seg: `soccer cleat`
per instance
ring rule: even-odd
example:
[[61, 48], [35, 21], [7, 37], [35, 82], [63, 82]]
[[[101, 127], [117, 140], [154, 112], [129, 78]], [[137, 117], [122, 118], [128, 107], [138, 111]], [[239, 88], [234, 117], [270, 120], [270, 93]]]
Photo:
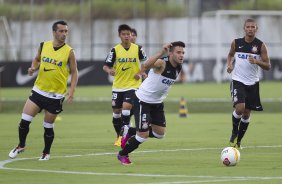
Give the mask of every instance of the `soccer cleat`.
[[238, 149], [244, 149], [241, 147], [241, 143], [239, 142], [237, 142], [234, 147]]
[[39, 161], [46, 161], [50, 159], [50, 154], [44, 153], [42, 153], [41, 158], [40, 156]]
[[121, 163], [123, 165], [131, 165], [132, 163], [129, 159], [128, 155], [125, 155], [123, 156], [119, 154], [118, 155], [117, 157], [118, 159]]
[[128, 131], [130, 127], [126, 125], [123, 127], [121, 142], [121, 148], [123, 149], [125, 147], [126, 143], [129, 138], [129, 131]]
[[116, 140], [114, 144], [116, 146], [120, 147], [121, 146], [121, 142], [122, 136], [119, 136]]
[[23, 147], [18, 146], [17, 147], [11, 150], [9, 154], [9, 157], [12, 159], [16, 158], [18, 154], [24, 151], [25, 147], [21, 148]]
[[235, 143], [237, 139], [237, 134], [233, 134], [233, 132], [230, 138], [229, 143], [231, 147], [235, 147], [236, 145], [236, 143]]

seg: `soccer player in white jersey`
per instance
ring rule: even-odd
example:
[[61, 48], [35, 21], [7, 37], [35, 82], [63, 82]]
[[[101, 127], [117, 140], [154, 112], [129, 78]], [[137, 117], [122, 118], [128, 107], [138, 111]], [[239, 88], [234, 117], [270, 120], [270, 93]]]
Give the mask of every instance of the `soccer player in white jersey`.
[[[140, 144], [147, 140], [148, 137], [152, 137], [160, 139], [164, 138], [165, 134], [166, 120], [165, 121], [164, 106], [163, 101], [166, 97], [170, 88], [174, 83], [182, 68], [182, 64], [184, 60], [184, 52], [185, 45], [182, 41], [178, 41], [164, 45], [160, 51], [156, 54], [148, 59], [144, 64], [145, 70], [150, 69], [148, 76], [143, 82], [135, 93], [136, 95], [134, 102], [134, 111], [136, 127], [137, 130], [136, 135], [130, 136], [125, 145], [122, 145], [122, 150], [118, 154], [118, 159], [123, 165], [127, 165], [131, 164], [128, 154], [137, 149]], [[163, 57], [166, 53], [169, 56]]]
[[259, 67], [264, 70], [270, 70], [271, 66], [266, 45], [260, 40], [256, 37], [256, 33], [258, 29], [257, 22], [253, 19], [247, 19], [244, 24], [245, 37], [241, 38], [235, 39], [232, 43], [227, 59], [227, 72], [232, 74], [232, 81], [230, 87], [234, 110], [232, 114], [232, 125], [233, 123], [232, 133], [230, 139], [230, 145], [236, 147], [241, 148], [241, 141], [247, 129], [250, 122], [250, 115], [252, 110], [257, 111], [262, 111], [263, 109], [260, 101], [259, 86]]

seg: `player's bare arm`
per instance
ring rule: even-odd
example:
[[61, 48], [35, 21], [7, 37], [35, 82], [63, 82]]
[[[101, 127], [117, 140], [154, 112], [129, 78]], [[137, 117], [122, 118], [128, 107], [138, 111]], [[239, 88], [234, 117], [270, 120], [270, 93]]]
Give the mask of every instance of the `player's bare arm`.
[[261, 51], [261, 60], [258, 60], [251, 56], [250, 55], [248, 59], [251, 64], [256, 64], [262, 68], [262, 69], [266, 70], [270, 70], [271, 68], [270, 60], [268, 54], [267, 49], [265, 45], [266, 44], [262, 44]]
[[160, 58], [165, 54], [168, 53], [169, 49], [171, 46], [171, 44], [169, 43], [167, 44], [165, 44], [160, 51], [155, 54], [155, 55], [150, 57], [144, 64], [144, 69], [147, 70], [153, 67], [156, 68], [154, 67], [158, 67], [155, 64], [159, 59]]
[[235, 50], [235, 40], [233, 40], [233, 42], [231, 44], [230, 50], [227, 57], [227, 72], [230, 73], [233, 71], [233, 65]]
[[143, 62], [141, 65], [140, 75], [141, 74], [142, 79], [146, 79], [148, 76], [145, 69]]
[[38, 51], [35, 57], [32, 62], [31, 67], [28, 68], [28, 75], [31, 76], [32, 76], [34, 72], [38, 69], [40, 65], [41, 51], [41, 47], [39, 47]]
[[107, 73], [112, 76], [115, 76], [115, 72], [113, 68], [106, 65], [104, 65], [103, 68], [103, 70]]
[[144, 72], [144, 68], [143, 64], [141, 64], [140, 69], [140, 71], [134, 75], [134, 79], [137, 80], [142, 79], [142, 73]]
[[68, 95], [67, 100], [67, 102], [71, 102], [73, 101], [75, 89], [77, 85], [78, 79], [77, 63], [76, 60], [75, 55], [73, 50], [71, 50], [69, 58], [69, 62], [71, 77], [71, 83], [70, 88], [67, 94]]
[[143, 79], [147, 78], [147, 75], [146, 70], [143, 63], [142, 63], [140, 68], [140, 72], [136, 74], [135, 74], [134, 78], [137, 80], [141, 79], [139, 78]]
[[154, 67], [154, 72], [158, 74], [160, 74], [164, 71], [166, 64], [166, 62], [164, 60], [160, 59], [158, 59], [154, 64], [153, 69]]

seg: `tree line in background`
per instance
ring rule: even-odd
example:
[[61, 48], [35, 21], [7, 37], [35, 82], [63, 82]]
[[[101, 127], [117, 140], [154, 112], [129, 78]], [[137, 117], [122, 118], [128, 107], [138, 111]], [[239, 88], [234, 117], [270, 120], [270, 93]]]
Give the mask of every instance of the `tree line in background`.
[[[1, 16], [6, 16], [10, 20], [51, 20], [59, 18], [63, 18], [67, 20], [80, 20], [82, 16], [87, 19], [125, 19], [153, 17], [157, 18], [170, 17], [184, 17], [189, 15], [188, 8], [190, 0], [106, 0], [59, 0], [61, 1], [53, 0], [0, 0], [0, 8]], [[199, 15], [204, 12], [224, 9], [227, 10], [282, 10], [282, 5], [281, 0], [251, 0], [247, 1], [243, 0], [197, 0], [198, 2]]]

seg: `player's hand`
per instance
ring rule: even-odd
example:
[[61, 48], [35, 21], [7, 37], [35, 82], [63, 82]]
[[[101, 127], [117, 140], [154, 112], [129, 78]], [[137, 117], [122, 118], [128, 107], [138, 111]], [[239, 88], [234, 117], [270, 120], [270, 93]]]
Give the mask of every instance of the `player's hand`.
[[28, 75], [30, 76], [34, 75], [32, 74], [37, 70], [35, 68], [31, 67], [29, 68], [28, 69]]
[[135, 74], [134, 77], [134, 79], [138, 80], [141, 79], [142, 76], [139, 74]]
[[249, 55], [248, 58], [249, 63], [253, 64], [257, 64], [257, 62], [255, 58], [251, 55]]
[[141, 74], [142, 78], [142, 79], [146, 79], [148, 76], [146, 72], [145, 72]]
[[231, 65], [227, 65], [227, 72], [230, 73], [233, 71], [233, 66]]
[[109, 75], [114, 76], [115, 76], [115, 71], [112, 69], [111, 68], [108, 72]]
[[74, 98], [74, 92], [70, 91], [69, 90], [66, 94], [67, 98], [67, 102], [70, 103], [72, 103]]
[[166, 43], [168, 44], [164, 44], [162, 48], [162, 52], [163, 54], [168, 53], [170, 48], [172, 45], [171, 43]]

